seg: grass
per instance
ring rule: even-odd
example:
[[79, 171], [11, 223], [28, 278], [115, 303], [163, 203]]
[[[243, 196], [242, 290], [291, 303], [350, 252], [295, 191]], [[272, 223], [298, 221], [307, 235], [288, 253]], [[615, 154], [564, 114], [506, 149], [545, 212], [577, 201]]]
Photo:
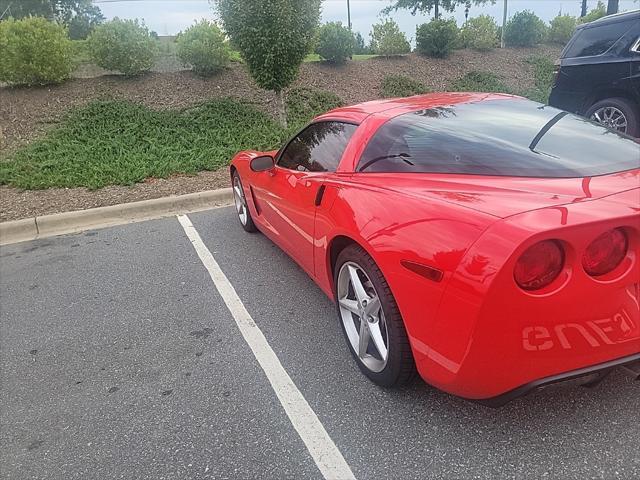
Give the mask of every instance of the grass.
[[284, 139], [313, 116], [342, 102], [334, 95], [307, 89], [292, 92], [287, 101], [290, 118], [290, 128], [285, 130], [269, 116], [250, 104], [230, 99], [216, 99], [187, 109], [177, 110], [154, 110], [142, 105], [120, 100], [96, 101], [68, 113], [56, 128], [50, 131], [42, 138], [19, 150], [0, 162], [0, 183], [26, 189], [43, 189], [53, 187], [86, 187], [94, 189], [109, 185], [130, 185], [150, 177], [165, 177], [177, 173], [194, 174], [199, 171], [217, 169], [227, 164], [237, 151], [245, 149], [269, 150], [279, 147]]

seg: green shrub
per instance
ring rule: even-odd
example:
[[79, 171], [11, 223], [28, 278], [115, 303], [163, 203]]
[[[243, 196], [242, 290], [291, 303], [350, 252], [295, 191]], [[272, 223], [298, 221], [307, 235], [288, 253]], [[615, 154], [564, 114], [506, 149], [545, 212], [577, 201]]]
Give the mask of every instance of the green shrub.
[[602, 1], [598, 1], [597, 6], [584, 16], [579, 19], [579, 23], [586, 23], [594, 21], [605, 16], [606, 16], [606, 6]]
[[526, 62], [533, 67], [535, 87], [529, 89], [523, 92], [522, 95], [532, 100], [545, 104], [547, 103], [552, 87], [555, 71], [554, 63], [548, 58], [537, 54], [526, 59]]
[[225, 39], [224, 34], [216, 24], [205, 19], [203, 19], [179, 34], [176, 40], [178, 57], [185, 66], [191, 66], [195, 73], [202, 76], [210, 76], [222, 70], [231, 61], [231, 55], [229, 46]]
[[61, 83], [69, 77], [74, 66], [72, 44], [68, 37], [64, 27], [40, 17], [27, 17], [20, 20], [8, 19], [0, 22], [0, 81], [13, 85], [41, 85]]
[[544, 22], [536, 15], [532, 11], [525, 10], [516, 13], [507, 23], [505, 27], [505, 43], [509, 46], [515, 46], [524, 47], [537, 45], [545, 39], [547, 32], [547, 28]]
[[471, 71], [452, 83], [450, 87], [450, 91], [473, 92], [485, 92], [510, 93], [510, 90], [496, 74], [489, 72]]
[[384, 98], [404, 97], [422, 94], [430, 91], [425, 85], [418, 81], [403, 75], [388, 75], [382, 80], [381, 87], [381, 93]]
[[488, 15], [482, 15], [472, 18], [466, 21], [460, 31], [460, 35], [462, 40], [462, 45], [466, 48], [470, 48], [482, 51], [487, 51], [499, 45], [499, 28], [494, 19]]
[[410, 45], [405, 35], [399, 28], [398, 24], [391, 19], [387, 19], [382, 22], [372, 26], [370, 47], [375, 54], [386, 56], [400, 55], [411, 52]]
[[333, 63], [343, 63], [353, 54], [354, 46], [354, 36], [348, 28], [343, 26], [341, 22], [330, 22], [318, 28], [315, 51], [323, 59]]
[[435, 19], [430, 22], [418, 26], [416, 30], [416, 50], [420, 53], [432, 57], [442, 58], [447, 57], [454, 48], [458, 37], [458, 29], [455, 19]]
[[570, 40], [575, 30], [577, 24], [577, 20], [575, 17], [568, 15], [559, 15], [550, 21], [549, 40], [554, 43], [565, 44]]
[[196, 106], [178, 110], [153, 110], [145, 106], [125, 101], [96, 101], [69, 112], [57, 126], [40, 139], [10, 155], [6, 160], [0, 161], [0, 183], [28, 189], [42, 189], [52, 187], [79, 187], [98, 188], [108, 185], [129, 185], [149, 177], [163, 178], [176, 173], [194, 173], [204, 170], [214, 170], [226, 165], [237, 151], [252, 148], [263, 150], [278, 148], [287, 133], [268, 115], [248, 104], [230, 99], [216, 99]]
[[94, 61], [97, 65], [108, 70], [120, 72], [128, 76], [138, 75], [151, 70], [157, 50], [156, 41], [152, 38], [147, 27], [135, 20], [122, 20], [116, 17], [112, 20], [96, 27], [87, 40], [89, 50]]
[[306, 87], [298, 87], [288, 91], [286, 98], [287, 117], [290, 123], [289, 127], [294, 130], [298, 129], [315, 117], [330, 110], [344, 105], [342, 99], [333, 93], [314, 89]]

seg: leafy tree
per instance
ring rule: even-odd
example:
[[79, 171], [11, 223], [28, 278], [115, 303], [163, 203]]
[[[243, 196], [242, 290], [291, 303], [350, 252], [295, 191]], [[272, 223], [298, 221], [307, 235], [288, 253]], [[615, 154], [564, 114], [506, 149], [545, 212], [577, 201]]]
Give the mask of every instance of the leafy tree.
[[319, 22], [321, 0], [215, 0], [218, 12], [222, 20], [224, 29], [229, 36], [234, 47], [238, 49], [249, 70], [252, 77], [261, 88], [274, 91], [277, 98], [277, 108], [280, 120], [283, 125], [287, 123], [283, 92], [296, 78], [301, 64], [313, 44], [315, 30]]
[[471, 48], [482, 51], [490, 50], [499, 44], [499, 28], [493, 17], [486, 15], [482, 15], [472, 18], [466, 21], [461, 30], [462, 45], [467, 48]]
[[577, 24], [577, 20], [575, 17], [568, 15], [559, 15], [550, 21], [549, 41], [562, 44], [567, 43], [572, 36]]
[[416, 50], [423, 55], [440, 58], [444, 58], [448, 56], [454, 48], [458, 37], [458, 29], [455, 19], [443, 20], [445, 19], [435, 19], [427, 23], [418, 26], [416, 30]]
[[603, 17], [607, 15], [606, 7], [602, 1], [598, 1], [597, 6], [584, 16], [580, 18], [580, 23], [586, 23], [591, 22]]
[[494, 4], [496, 0], [395, 0], [395, 3], [383, 9], [382, 13], [386, 14], [403, 9], [411, 10], [412, 16], [419, 12], [429, 14], [434, 10], [434, 18], [440, 18], [440, 8], [447, 12], [453, 12], [460, 4], [464, 4], [466, 6], [470, 6], [471, 4], [480, 5], [488, 3]]
[[320, 57], [332, 63], [344, 63], [352, 55], [354, 48], [354, 38], [352, 33], [348, 28], [343, 26], [341, 22], [329, 22], [318, 29], [317, 40], [315, 50]]
[[365, 44], [364, 38], [360, 32], [356, 32], [354, 36], [354, 53], [357, 54], [369, 54], [370, 52], [369, 48]]
[[411, 49], [410, 45], [405, 35], [399, 28], [398, 24], [394, 21], [390, 19], [386, 19], [380, 23], [372, 26], [370, 47], [373, 53], [386, 56], [398, 55], [402, 54], [409, 53]]
[[5, 12], [5, 17], [9, 16], [18, 19], [30, 16], [39, 16], [58, 21], [69, 28], [69, 36], [73, 39], [85, 39], [93, 28], [105, 20], [98, 6], [93, 5], [91, 0], [0, 0], [0, 16]]
[[547, 25], [536, 15], [532, 11], [525, 10], [516, 13], [505, 25], [505, 43], [510, 46], [515, 46], [524, 47], [537, 45], [545, 39], [547, 32]]

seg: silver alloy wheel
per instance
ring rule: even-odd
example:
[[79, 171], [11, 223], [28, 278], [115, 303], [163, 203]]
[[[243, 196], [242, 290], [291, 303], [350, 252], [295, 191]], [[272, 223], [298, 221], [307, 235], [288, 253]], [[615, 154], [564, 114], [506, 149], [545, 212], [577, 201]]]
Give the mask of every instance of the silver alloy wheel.
[[624, 133], [627, 131], [627, 119], [623, 112], [617, 108], [612, 106], [603, 106], [597, 110], [591, 115], [590, 119], [602, 124], [614, 130]]
[[234, 201], [239, 219], [242, 225], [245, 226], [248, 218], [247, 205], [244, 193], [239, 177], [236, 175], [233, 180], [233, 185]]
[[389, 343], [387, 324], [379, 297], [370, 279], [361, 267], [354, 262], [346, 262], [341, 267], [338, 275], [337, 286], [337, 297], [342, 322], [350, 344], [363, 364], [373, 372], [381, 372], [387, 364]]

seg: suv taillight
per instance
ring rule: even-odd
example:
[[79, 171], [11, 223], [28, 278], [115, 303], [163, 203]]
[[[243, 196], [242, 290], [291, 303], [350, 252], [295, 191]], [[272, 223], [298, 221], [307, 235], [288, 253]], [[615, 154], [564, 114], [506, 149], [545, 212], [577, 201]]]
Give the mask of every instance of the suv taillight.
[[535, 244], [527, 249], [520, 257], [516, 263], [514, 270], [514, 278], [519, 287], [525, 290], [529, 291], [542, 289], [552, 283], [559, 275], [564, 265], [564, 251], [560, 242], [556, 240], [545, 240]]
[[559, 59], [554, 65], [554, 74], [552, 86], [556, 86], [558, 82], [560, 74], [561, 65]]
[[616, 228], [603, 233], [590, 243], [583, 255], [582, 264], [585, 271], [592, 276], [599, 276], [604, 275], [612, 271], [620, 264], [627, 254], [628, 246], [628, 241], [626, 233], [621, 228]]

